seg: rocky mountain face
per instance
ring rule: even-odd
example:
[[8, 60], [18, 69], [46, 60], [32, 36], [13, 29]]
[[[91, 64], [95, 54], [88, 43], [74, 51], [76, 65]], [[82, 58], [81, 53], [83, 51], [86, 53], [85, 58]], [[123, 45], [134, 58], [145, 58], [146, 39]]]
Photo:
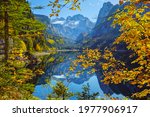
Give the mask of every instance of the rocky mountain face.
[[76, 42], [77, 44], [84, 41], [82, 40], [88, 36], [88, 33], [84, 32], [82, 33], [80, 33], [76, 39]]
[[96, 24], [95, 27], [105, 22], [106, 18], [109, 14], [109, 13], [111, 10], [113, 6], [113, 4], [109, 2], [106, 3], [105, 2], [99, 12], [97, 22], [96, 20]]
[[57, 31], [52, 24], [50, 18], [49, 17], [44, 15], [34, 14], [35, 18], [46, 25], [46, 30], [47, 34], [45, 34], [45, 37], [48, 39], [46, 40], [51, 39], [55, 40], [55, 44], [47, 44], [51, 47], [56, 46], [54, 47], [60, 48], [65, 46], [68, 45], [69, 41], [65, 40], [64, 38], [59, 35]]
[[52, 19], [52, 24], [55, 29], [56, 30], [57, 30], [59, 34], [66, 38], [67, 38], [73, 42], [75, 42], [77, 37], [82, 33], [89, 33], [92, 29], [94, 27], [94, 23], [92, 22], [87, 18], [79, 14], [78, 15], [72, 16], [73, 17], [69, 16], [66, 19], [62, 18], [57, 18], [53, 20]]
[[34, 14], [35, 18], [46, 25], [47, 27], [47, 31], [48, 33], [53, 35], [57, 35], [57, 32], [54, 28], [51, 23], [51, 21], [48, 16], [38, 14]]
[[[109, 2], [107, 2], [103, 4], [102, 8], [101, 8], [98, 16], [97, 21], [95, 26], [85, 39], [81, 39], [85, 41], [83, 41], [83, 46], [88, 47], [86, 46], [94, 48], [99, 48], [103, 49], [105, 47], [109, 45], [113, 42], [115, 38], [119, 36], [120, 32], [119, 31], [119, 27], [113, 28], [111, 25], [113, 20], [108, 20], [109, 17], [112, 16], [113, 13], [119, 8], [121, 7], [118, 5], [114, 5]], [[86, 40], [87, 39], [89, 40]]]

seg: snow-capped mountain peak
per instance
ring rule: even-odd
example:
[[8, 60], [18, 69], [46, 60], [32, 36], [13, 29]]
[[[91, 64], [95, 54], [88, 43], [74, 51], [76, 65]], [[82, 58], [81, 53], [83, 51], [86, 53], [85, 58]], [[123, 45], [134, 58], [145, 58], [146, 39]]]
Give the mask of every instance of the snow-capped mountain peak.
[[68, 38], [75, 42], [77, 37], [82, 33], [87, 33], [91, 31], [94, 26], [94, 23], [92, 22], [87, 18], [82, 15], [78, 14], [79, 15], [75, 15], [71, 17], [72, 16], [68, 16], [65, 20], [64, 18], [59, 18], [52, 20], [52, 24], [54, 27], [59, 33], [61, 35], [64, 37]]

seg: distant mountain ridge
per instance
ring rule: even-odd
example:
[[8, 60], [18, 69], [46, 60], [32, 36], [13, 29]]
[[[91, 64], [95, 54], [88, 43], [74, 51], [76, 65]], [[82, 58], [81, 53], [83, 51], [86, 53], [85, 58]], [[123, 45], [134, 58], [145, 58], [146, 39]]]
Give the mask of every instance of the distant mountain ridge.
[[66, 19], [62, 18], [57, 18], [51, 21], [53, 26], [59, 33], [61, 35], [64, 37], [65, 37], [73, 41], [74, 42], [75, 42], [77, 37], [82, 33], [89, 33], [92, 29], [94, 27], [94, 23], [92, 22], [87, 18], [82, 15], [78, 14], [79, 15], [75, 15], [71, 17], [72, 16], [68, 16]]
[[52, 35], [57, 36], [63, 37], [66, 43], [73, 43], [77, 42], [80, 43], [78, 39], [76, 38], [78, 38], [80, 34], [84, 34], [84, 33], [86, 34], [91, 32], [94, 27], [95, 23], [91, 22], [88, 18], [83, 16], [84, 15], [77, 14], [79, 15], [75, 15], [71, 17], [72, 16], [68, 16], [66, 19], [61, 17], [62, 18], [58, 18], [50, 20], [51, 19], [47, 16], [38, 14], [34, 14], [36, 19], [40, 21], [46, 25], [47, 27], [47, 32]]

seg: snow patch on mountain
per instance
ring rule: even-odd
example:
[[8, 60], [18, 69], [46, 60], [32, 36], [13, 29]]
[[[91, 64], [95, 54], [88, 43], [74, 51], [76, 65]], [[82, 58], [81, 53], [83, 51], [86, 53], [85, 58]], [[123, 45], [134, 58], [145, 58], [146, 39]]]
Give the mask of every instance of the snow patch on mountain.
[[54, 24], [60, 24], [62, 25], [66, 22], [62, 21], [55, 21], [51, 23]]

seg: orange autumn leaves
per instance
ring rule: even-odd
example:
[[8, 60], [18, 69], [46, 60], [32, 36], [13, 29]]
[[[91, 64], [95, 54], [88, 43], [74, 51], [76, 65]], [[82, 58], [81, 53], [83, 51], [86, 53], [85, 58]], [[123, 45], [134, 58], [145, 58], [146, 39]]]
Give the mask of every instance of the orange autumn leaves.
[[[148, 9], [148, 1], [144, 0], [144, 1], [139, 0], [137, 1], [130, 0], [130, 4], [125, 6], [123, 10], [121, 10], [116, 14], [112, 17], [115, 19], [113, 23], [113, 26], [117, 25], [121, 25], [120, 26], [121, 35], [115, 40], [114, 45], [121, 44], [119, 43], [124, 42], [127, 44], [127, 48], [128, 50], [132, 50], [133, 52], [132, 56], [130, 56], [130, 59], [136, 58], [130, 63], [133, 64], [137, 64], [137, 66], [131, 69], [123, 65], [112, 66], [110, 67], [109, 65], [109, 70], [104, 72], [105, 79], [104, 80], [105, 83], [111, 83], [118, 84], [122, 82], [127, 82], [140, 88], [143, 88], [144, 90], [140, 92], [133, 94], [133, 97], [141, 98], [145, 97], [150, 94], [150, 90], [146, 88], [150, 87], [150, 44], [149, 46], [150, 40], [150, 12], [145, 9]], [[137, 6], [137, 2], [144, 2], [144, 4], [140, 6], [141, 5]], [[117, 64], [118, 60], [116, 60]]]
[[146, 4], [150, 3], [150, 1], [148, 0], [119, 0], [119, 4], [121, 5], [125, 2], [130, 2], [128, 1], [133, 2], [137, 4], [141, 2], [144, 2], [142, 3]]
[[[131, 68], [127, 67], [126, 63], [122, 60], [118, 60], [114, 55], [114, 50], [112, 50], [112, 48], [104, 50], [103, 54], [97, 49], [93, 50], [89, 49], [88, 50], [83, 52], [83, 55], [79, 55], [75, 61], [73, 63], [74, 66], [72, 70], [74, 70], [78, 65], [79, 64], [85, 69], [87, 69], [91, 67], [94, 68], [97, 63], [103, 70], [104, 80], [102, 81], [106, 84], [110, 84], [129, 83], [132, 85], [136, 85], [137, 87], [143, 89], [139, 92], [137, 92], [132, 95], [133, 98], [143, 98], [147, 97], [150, 93], [150, 90], [147, 88], [150, 87], [150, 12], [146, 9], [150, 8], [148, 6], [149, 1], [145, 0], [130, 0], [130, 4], [126, 5], [122, 10], [118, 10], [116, 14], [112, 17], [114, 19], [112, 24], [114, 27], [119, 24], [121, 33], [120, 35], [114, 42], [113, 44], [114, 46], [119, 44], [123, 42], [127, 45], [127, 49], [132, 51], [132, 54], [126, 58], [131, 59], [132, 59], [131, 64], [137, 64], [137, 65]], [[136, 5], [140, 2], [144, 2], [143, 3], [142, 5]]]
[[73, 61], [73, 63], [70, 68], [71, 71], [74, 71], [78, 65], [79, 63], [83, 69], [92, 68], [91, 71], [91, 73], [95, 73], [93, 72], [97, 71], [93, 68], [91, 67], [94, 67], [96, 63], [97, 62], [98, 62], [101, 57], [101, 51], [100, 53], [98, 49], [91, 50], [93, 49], [87, 49], [82, 52], [85, 54], [77, 56], [77, 59]]

